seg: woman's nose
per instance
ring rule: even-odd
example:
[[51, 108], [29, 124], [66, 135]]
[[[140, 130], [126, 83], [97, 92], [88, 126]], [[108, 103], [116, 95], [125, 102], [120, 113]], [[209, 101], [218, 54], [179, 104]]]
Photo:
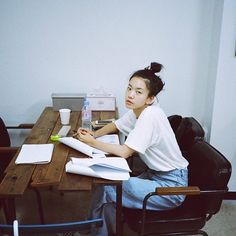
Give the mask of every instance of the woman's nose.
[[128, 96], [128, 97], [133, 98], [134, 96], [134, 91], [129, 91]]

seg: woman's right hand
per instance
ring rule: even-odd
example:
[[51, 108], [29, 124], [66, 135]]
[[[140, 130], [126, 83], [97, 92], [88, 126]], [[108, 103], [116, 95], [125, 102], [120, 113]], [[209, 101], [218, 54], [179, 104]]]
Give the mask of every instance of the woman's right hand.
[[76, 131], [73, 135], [73, 137], [78, 138], [78, 134], [81, 133], [88, 133], [92, 136], [95, 137], [95, 132], [91, 130], [80, 127], [77, 131], [77, 133]]

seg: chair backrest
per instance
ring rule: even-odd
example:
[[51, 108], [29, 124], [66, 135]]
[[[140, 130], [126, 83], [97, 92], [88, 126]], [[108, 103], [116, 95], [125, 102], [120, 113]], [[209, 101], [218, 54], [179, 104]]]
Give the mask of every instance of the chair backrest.
[[[185, 158], [189, 161], [189, 185], [194, 186], [198, 186], [202, 190], [228, 190], [227, 185], [231, 175], [231, 164], [221, 153], [208, 143], [202, 140], [197, 140], [194, 144], [189, 150], [189, 151], [184, 154]], [[201, 197], [201, 203], [207, 213], [212, 214], [217, 213], [220, 208], [223, 198], [223, 194], [215, 195], [206, 195], [202, 194]]]
[[204, 135], [205, 135], [204, 131], [202, 127], [197, 120], [192, 117], [185, 117], [184, 119], [183, 117], [177, 129], [176, 130], [175, 135], [181, 151], [184, 152], [186, 151], [192, 146], [196, 139], [204, 139]]
[[[89, 220], [72, 222], [53, 224], [47, 224], [33, 225], [35, 224], [27, 225], [21, 225], [16, 221], [13, 223], [15, 226], [18, 225], [17, 229], [18, 227], [19, 236], [24, 235], [29, 235], [27, 234], [40, 236], [41, 235], [50, 235], [53, 233], [59, 233], [76, 232], [80, 232], [84, 230], [88, 230], [92, 227], [101, 227], [103, 223], [102, 219], [98, 217], [98, 219]], [[13, 225], [0, 224], [0, 236], [1, 236], [7, 233], [15, 236], [16, 235], [18, 236], [18, 234], [12, 234], [16, 232], [16, 231], [13, 226]]]
[[[10, 147], [11, 143], [10, 144], [10, 139], [9, 134], [5, 125], [4, 121], [3, 121], [0, 116], [0, 147]], [[11, 159], [14, 155], [15, 154], [4, 152], [0, 150], [0, 182], [3, 179], [4, 175], [4, 171], [7, 166], [9, 163]]]
[[176, 131], [180, 124], [182, 119], [182, 116], [178, 115], [172, 115], [168, 117], [168, 119], [172, 128], [174, 132], [175, 134], [176, 132]]
[[0, 116], [0, 147], [9, 147], [11, 144], [9, 134], [6, 127], [4, 122]]

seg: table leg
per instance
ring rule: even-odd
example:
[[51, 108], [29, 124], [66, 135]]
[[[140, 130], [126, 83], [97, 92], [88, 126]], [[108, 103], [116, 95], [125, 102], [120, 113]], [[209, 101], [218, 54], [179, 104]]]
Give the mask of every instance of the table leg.
[[8, 199], [4, 199], [3, 202], [4, 211], [6, 219], [7, 224], [12, 224], [13, 222], [16, 218], [16, 214], [15, 199], [13, 198], [6, 198]]
[[46, 223], [45, 222], [43, 208], [42, 202], [41, 195], [38, 189], [35, 188], [33, 189], [36, 194], [38, 207], [39, 215], [41, 223], [42, 224]]
[[121, 183], [116, 186], [116, 194], [117, 192], [116, 197], [116, 235], [118, 236], [122, 236], [123, 234], [123, 228], [122, 211], [122, 183]]

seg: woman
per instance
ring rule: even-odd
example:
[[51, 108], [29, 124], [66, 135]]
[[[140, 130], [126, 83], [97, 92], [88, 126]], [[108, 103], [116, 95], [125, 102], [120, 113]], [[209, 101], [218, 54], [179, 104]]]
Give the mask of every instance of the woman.
[[[141, 209], [143, 200], [146, 194], [155, 190], [156, 187], [164, 187], [187, 186], [188, 180], [187, 168], [188, 164], [187, 160], [183, 157], [179, 148], [173, 132], [166, 116], [156, 100], [156, 95], [163, 89], [164, 85], [161, 79], [156, 73], [161, 71], [162, 65], [158, 63], [151, 63], [151, 65], [145, 69], [136, 71], [130, 78], [125, 97], [126, 108], [130, 109], [127, 113], [115, 122], [107, 125], [95, 132], [81, 129], [78, 130], [78, 139], [86, 143], [91, 146], [120, 157], [127, 158], [131, 156], [134, 152], [138, 153], [140, 157], [149, 168], [138, 177], [132, 177], [128, 180], [123, 182], [122, 197], [122, 205], [131, 208], [137, 208]], [[95, 191], [92, 198], [90, 217], [94, 218], [101, 217], [105, 220], [103, 226], [98, 232], [93, 232], [94, 235], [109, 235], [115, 233], [115, 211], [116, 191], [114, 186], [106, 186], [104, 187], [98, 186]], [[171, 209], [181, 204], [184, 200], [184, 196], [175, 195], [177, 196], [153, 196], [148, 203], [148, 209], [157, 210]], [[94, 138], [110, 133], [118, 132], [122, 132], [127, 138], [123, 145], [102, 143]]]

